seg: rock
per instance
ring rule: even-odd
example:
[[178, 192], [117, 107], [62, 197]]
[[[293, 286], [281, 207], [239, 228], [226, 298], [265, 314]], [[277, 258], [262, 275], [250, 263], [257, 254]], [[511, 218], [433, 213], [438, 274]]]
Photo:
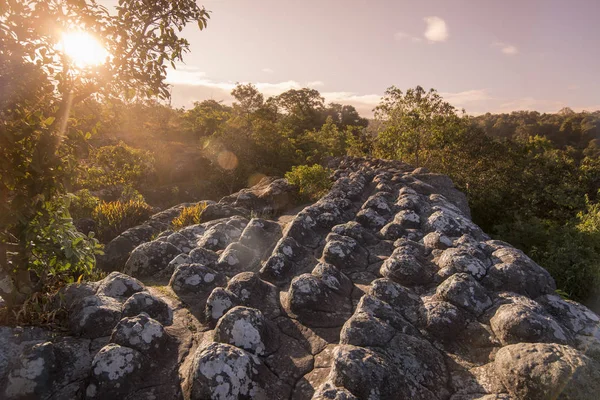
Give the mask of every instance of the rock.
[[253, 249], [251, 249], [238, 242], [236, 242], [228, 245], [219, 258], [215, 269], [229, 276], [233, 276], [244, 271], [254, 271], [258, 269], [259, 265], [256, 255]]
[[195, 247], [189, 238], [180, 233], [176, 232], [168, 236], [165, 240], [173, 245], [180, 250], [181, 253], [188, 253]]
[[437, 261], [440, 270], [438, 274], [443, 278], [448, 277], [456, 273], [468, 273], [477, 279], [482, 279], [486, 274], [488, 269], [484, 262], [483, 262], [467, 249], [460, 247], [458, 248], [448, 248], [443, 252]]
[[275, 222], [257, 218], [253, 218], [245, 228], [240, 237], [240, 243], [248, 248], [251, 248], [257, 255], [258, 259], [262, 259], [265, 255], [273, 249], [273, 245], [281, 238], [282, 234], [280, 225]]
[[385, 218], [375, 210], [371, 208], [367, 208], [362, 210], [358, 213], [355, 220], [365, 227], [370, 228], [374, 230], [378, 230], [382, 228], [389, 221]]
[[498, 262], [493, 265], [489, 270], [487, 275], [483, 281], [484, 286], [497, 291], [508, 291], [518, 293], [533, 298], [546, 294], [552, 294], [556, 289], [555, 282], [548, 272], [539, 266], [522, 252], [514, 248], [504, 247], [495, 251], [492, 255]]
[[100, 282], [96, 293], [101, 296], [111, 297], [117, 299], [123, 300], [128, 298], [135, 293], [145, 290], [144, 285], [139, 280], [118, 272], [112, 272]]
[[82, 382], [90, 372], [90, 366], [92, 358], [89, 352], [89, 340], [66, 338], [55, 343], [49, 342], [38, 343], [30, 347], [25, 348], [19, 357], [18, 365], [14, 366], [8, 375], [4, 392], [5, 399], [46, 398], [53, 396], [63, 396], [67, 397], [71, 390], [82, 389]]
[[223, 399], [251, 399], [264, 397], [264, 390], [257, 381], [259, 360], [247, 352], [234, 346], [221, 343], [211, 343], [205, 348], [198, 348], [193, 357], [193, 362], [189, 378], [189, 387], [186, 394], [187, 398], [196, 399], [218, 398]]
[[508, 304], [503, 304], [498, 307], [490, 321], [490, 326], [496, 335], [504, 345], [525, 342], [539, 342], [567, 344], [571, 341], [570, 336], [551, 316], [547, 314], [541, 306], [535, 302], [522, 296], [512, 296]]
[[72, 310], [69, 314], [69, 326], [72, 332], [78, 335], [88, 338], [96, 338], [104, 336], [109, 336], [113, 328], [121, 320], [121, 303], [114, 298], [100, 295], [93, 295], [82, 298], [74, 304]]
[[238, 239], [241, 234], [241, 230], [235, 227], [222, 222], [210, 227], [197, 242], [197, 246], [209, 250], [216, 251], [225, 249], [229, 244]]
[[557, 344], [521, 343], [507, 346], [500, 349], [496, 355], [494, 363], [495, 372], [512, 397], [522, 399], [595, 399], [600, 390], [600, 365], [581, 353], [567, 346]]
[[243, 272], [233, 277], [227, 285], [227, 289], [232, 292], [241, 303], [248, 307], [259, 309], [263, 314], [269, 318], [273, 318], [279, 315], [280, 311], [279, 296], [279, 290], [273, 285], [268, 282], [261, 280], [257, 273], [247, 272]]
[[323, 251], [323, 259], [324, 261], [333, 265], [340, 269], [347, 271], [358, 270], [364, 270], [368, 264], [368, 254], [366, 250], [360, 246], [356, 240], [350, 237], [334, 234], [330, 234], [326, 239], [327, 242]]
[[413, 286], [418, 285], [424, 285], [431, 282], [436, 267], [420, 256], [417, 251], [409, 246], [400, 246], [392, 254], [382, 265], [380, 271], [381, 275], [389, 278], [403, 285]]
[[339, 345], [334, 352], [332, 369], [330, 375], [331, 383], [336, 386], [342, 387], [346, 389], [359, 399], [391, 399], [401, 395], [400, 391], [400, 384], [397, 372], [388, 359], [370, 350], [364, 348], [347, 345]]
[[209, 204], [202, 213], [202, 221], [209, 221], [235, 216], [242, 216], [246, 213], [242, 209], [235, 208], [224, 204]]
[[128, 347], [138, 351], [143, 354], [158, 357], [168, 352], [172, 339], [165, 331], [162, 325], [157, 321], [151, 318], [147, 314], [143, 313], [133, 317], [127, 317], [122, 319], [113, 330], [110, 340], [111, 343], [115, 343], [121, 346]]
[[126, 274], [140, 278], [149, 278], [161, 273], [175, 257], [179, 255], [181, 251], [171, 243], [159, 241], [151, 241], [143, 244], [135, 248], [129, 257], [123, 270]]
[[456, 306], [464, 309], [478, 317], [491, 306], [492, 302], [486, 291], [470, 274], [464, 273], [458, 273], [451, 276], [438, 286], [436, 293], [440, 298], [449, 302]]
[[200, 247], [199, 247], [192, 250], [189, 254], [190, 263], [201, 264], [207, 267], [211, 268], [215, 268], [219, 255], [213, 251]]
[[223, 274], [216, 271], [201, 264], [188, 264], [181, 265], [176, 269], [171, 278], [169, 285], [178, 296], [193, 296], [201, 294], [208, 294], [216, 287], [221, 287], [225, 286], [227, 282], [226, 278]]
[[164, 300], [146, 292], [140, 292], [133, 295], [123, 304], [122, 313], [122, 317], [134, 317], [141, 313], [144, 313], [164, 325], [171, 325], [173, 318], [173, 314], [172, 310]]
[[457, 307], [450, 303], [442, 301], [427, 302], [425, 304], [426, 316], [425, 329], [438, 340], [448, 342], [454, 341], [462, 332], [465, 328], [467, 324], [467, 320], [463, 312]]
[[256, 355], [267, 355], [276, 351], [278, 343], [278, 337], [275, 330], [269, 326], [268, 322], [260, 311], [255, 309], [237, 306], [231, 309], [218, 321], [214, 333], [214, 342], [230, 344]]
[[207, 300], [205, 308], [205, 316], [207, 320], [216, 323], [227, 311], [236, 306], [241, 304], [240, 299], [232, 292], [223, 288], [216, 287], [211, 293]]
[[125, 398], [127, 394], [131, 393], [135, 388], [139, 386], [148, 371], [145, 367], [146, 362], [140, 352], [130, 348], [111, 343], [102, 348], [96, 355], [92, 361], [90, 382], [86, 389], [86, 399], [104, 399], [108, 400], [118, 398]]

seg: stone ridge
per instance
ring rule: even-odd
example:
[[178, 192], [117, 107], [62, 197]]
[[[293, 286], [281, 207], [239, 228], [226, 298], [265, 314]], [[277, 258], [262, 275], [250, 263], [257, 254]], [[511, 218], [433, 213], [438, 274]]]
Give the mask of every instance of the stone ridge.
[[[38, 328], [0, 328], [0, 399], [416, 399], [431, 400], [518, 399], [597, 399], [600, 394], [600, 318], [586, 307], [555, 295], [555, 283], [547, 271], [507, 243], [490, 239], [471, 219], [465, 195], [454, 188], [450, 178], [398, 162], [348, 157], [335, 161], [332, 189], [318, 201], [296, 212], [290, 210], [294, 189], [284, 179], [269, 179], [210, 205], [203, 217], [210, 221], [175, 232], [166, 230], [166, 223], [180, 208], [168, 209], [140, 227], [129, 230], [109, 244], [103, 268], [112, 272], [102, 281], [65, 287], [60, 301], [68, 309], [72, 336], [56, 337]], [[249, 217], [284, 212], [277, 220]]]

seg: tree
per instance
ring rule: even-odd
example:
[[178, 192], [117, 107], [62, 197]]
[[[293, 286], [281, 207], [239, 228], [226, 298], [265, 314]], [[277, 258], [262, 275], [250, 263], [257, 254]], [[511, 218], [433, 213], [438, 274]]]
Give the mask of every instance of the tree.
[[408, 89], [405, 94], [395, 86], [387, 89], [381, 102], [375, 109], [375, 116], [382, 124], [378, 139], [378, 151], [381, 156], [398, 159], [412, 163], [417, 167], [428, 164], [433, 150], [442, 147], [445, 141], [464, 126], [463, 122], [452, 105], [444, 101], [434, 88], [426, 92], [420, 85], [413, 89]]
[[295, 138], [307, 131], [318, 129], [323, 123], [324, 99], [317, 90], [306, 88], [301, 89], [291, 89], [277, 96], [271, 100], [278, 108], [282, 113], [282, 122], [284, 126], [284, 130], [290, 131]]
[[345, 130], [348, 126], [352, 126], [366, 128], [368, 125], [368, 119], [361, 117], [353, 105], [343, 105], [336, 103], [330, 103], [325, 110], [324, 113], [326, 117], [331, 117], [333, 121], [338, 127]]
[[[70, 108], [86, 99], [169, 97], [168, 86], [165, 82], [167, 62], [175, 66], [189, 47], [188, 41], [177, 34], [190, 22], [197, 22], [201, 29], [205, 27], [210, 14], [193, 0], [120, 0], [113, 13], [92, 0], [7, 0], [0, 9], [0, 94], [0, 202], [3, 208], [0, 217], [0, 269], [21, 276], [17, 281], [28, 287], [26, 270], [35, 262], [42, 263], [38, 276], [43, 285], [48, 267], [65, 272], [64, 265], [76, 271], [79, 264], [91, 262], [89, 241], [77, 235], [65, 209], [63, 197], [73, 171], [77, 166], [72, 156], [75, 143], [89, 137], [89, 133], [74, 130], [76, 122], [69, 119]], [[63, 53], [59, 45], [63, 32], [82, 30], [96, 37], [109, 54], [105, 63], [97, 66], [79, 66]], [[57, 238], [67, 237], [80, 247], [72, 251], [59, 242], [46, 243], [44, 247], [35, 247], [38, 232]], [[39, 252], [44, 249], [53, 254], [45, 256]]]
[[191, 109], [185, 112], [183, 119], [188, 128], [192, 133], [195, 138], [200, 138], [212, 135], [220, 131], [231, 115], [231, 108], [222, 104], [222, 103], [211, 99], [200, 102], [194, 102], [194, 108]]

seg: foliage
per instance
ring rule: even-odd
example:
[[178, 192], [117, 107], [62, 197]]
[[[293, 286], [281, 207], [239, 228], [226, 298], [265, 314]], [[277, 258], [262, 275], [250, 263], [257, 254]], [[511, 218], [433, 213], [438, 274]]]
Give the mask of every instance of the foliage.
[[176, 231], [180, 230], [185, 227], [191, 225], [199, 224], [201, 221], [202, 212], [206, 209], [207, 205], [204, 201], [192, 206], [183, 207], [179, 215], [172, 220], [171, 224], [172, 228]]
[[[0, 88], [0, 205], [0, 268], [10, 271], [21, 292], [47, 291], [49, 279], [59, 277], [66, 282], [73, 274], [90, 272], [97, 249], [93, 239], [83, 237], [75, 228], [68, 214], [65, 195], [79, 167], [77, 156], [85, 146], [82, 142], [90, 139], [95, 128], [89, 120], [70, 118], [70, 111], [89, 98], [107, 102], [116, 98], [139, 99], [151, 96], [169, 97], [165, 63], [175, 64], [189, 48], [189, 43], [177, 34], [191, 21], [203, 29], [209, 17], [208, 12], [193, 0], [159, 0], [151, 2], [139, 0], [120, 0], [113, 13], [93, 0], [9, 0], [0, 7]], [[97, 38], [110, 55], [103, 65], [81, 67], [64, 54], [58, 44], [63, 32], [82, 30]], [[28, 270], [34, 270], [40, 279], [38, 283], [30, 281]]]
[[27, 240], [26, 252], [28, 269], [35, 272], [40, 288], [54, 286], [60, 283], [67, 283], [75, 281], [80, 277], [86, 279], [93, 275], [95, 263], [95, 255], [101, 254], [101, 247], [93, 235], [87, 236], [82, 233], [72, 229], [72, 221], [64, 201], [60, 200], [55, 202], [46, 201], [42, 208], [30, 222], [25, 232]]
[[375, 116], [382, 124], [379, 132], [377, 146], [377, 153], [383, 157], [397, 159], [411, 163], [416, 167], [427, 166], [437, 150], [442, 149], [464, 126], [464, 120], [460, 118], [455, 108], [443, 100], [434, 88], [426, 92], [422, 87], [418, 86], [413, 89], [409, 89], [404, 93], [396, 87], [391, 87], [387, 89], [381, 102], [375, 109]]
[[69, 209], [70, 214], [72, 218], [76, 220], [82, 218], [90, 218], [95, 208], [99, 205], [100, 201], [98, 197], [92, 195], [88, 189], [83, 189], [78, 191], [70, 196]]
[[154, 160], [148, 151], [133, 148], [121, 142], [113, 146], [104, 146], [92, 151], [90, 159], [90, 166], [81, 180], [79, 185], [92, 189], [98, 189], [104, 187], [123, 185], [130, 185], [139, 187], [151, 177], [154, 171]]
[[285, 178], [293, 185], [297, 186], [300, 197], [306, 200], [315, 201], [327, 193], [332, 184], [330, 177], [333, 171], [318, 164], [311, 165], [313, 166], [303, 165], [293, 167], [290, 171], [285, 174]]
[[137, 200], [130, 200], [126, 202], [117, 201], [109, 202], [102, 202], [93, 210], [92, 217], [97, 225], [98, 235], [103, 242], [107, 242], [127, 229], [138, 225], [148, 219], [152, 214], [153, 210], [147, 203]]

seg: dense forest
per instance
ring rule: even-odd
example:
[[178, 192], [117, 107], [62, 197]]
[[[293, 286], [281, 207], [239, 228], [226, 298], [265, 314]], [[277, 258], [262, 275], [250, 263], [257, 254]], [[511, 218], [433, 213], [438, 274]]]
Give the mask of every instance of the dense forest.
[[[162, 62], [180, 60], [187, 44], [174, 33], [191, 20], [204, 25], [209, 15], [194, 2], [179, 1], [166, 19], [152, 23], [172, 27], [167, 35], [148, 28], [142, 3], [127, 0], [120, 13], [133, 6], [137, 11], [126, 24], [119, 24], [109, 15], [73, 4], [64, 18], [94, 20], [93, 28], [106, 36], [110, 51], [135, 62], [111, 65], [108, 71], [69, 72], [53, 54], [52, 35], [41, 29], [48, 17], [32, 8], [22, 8], [3, 18], [0, 91], [0, 266], [20, 285], [19, 293], [25, 297], [52, 292], [66, 282], [97, 277], [93, 260], [105, 243], [158, 210], [183, 202], [218, 198], [257, 182], [266, 175], [306, 174], [325, 169], [329, 159], [346, 155], [395, 159], [450, 176], [460, 190], [467, 194], [474, 221], [493, 237], [514, 244], [551, 272], [562, 295], [591, 304], [600, 284], [600, 113], [578, 113], [566, 108], [552, 115], [526, 111], [470, 116], [447, 103], [436, 90], [388, 88], [372, 119], [363, 118], [352, 105], [327, 104], [316, 89], [293, 89], [268, 99], [251, 84], [238, 84], [232, 92], [233, 104], [204, 99], [187, 110], [170, 107]], [[44, 61], [31, 63], [32, 54]], [[127, 37], [129, 46], [116, 38]]]

